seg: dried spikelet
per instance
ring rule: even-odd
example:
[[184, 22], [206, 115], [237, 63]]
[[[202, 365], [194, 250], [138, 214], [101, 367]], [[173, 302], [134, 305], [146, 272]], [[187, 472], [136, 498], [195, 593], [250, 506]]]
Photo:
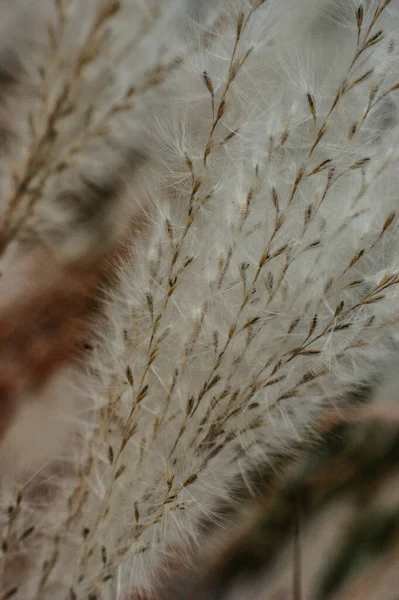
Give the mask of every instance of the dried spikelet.
[[[358, 422], [343, 426], [345, 441], [337, 453], [338, 470], [327, 457], [330, 446], [325, 438], [319, 454], [305, 452], [339, 413], [324, 408], [352, 403], [351, 392], [375, 377], [395, 351], [398, 333], [397, 184], [397, 126], [394, 97], [398, 89], [396, 7], [382, 0], [350, 8], [343, 1], [317, 0], [194, 3], [190, 0], [109, 1], [48, 0], [18, 52], [19, 68], [4, 69], [4, 131], [15, 129], [2, 161], [0, 316], [1, 461], [3, 466], [0, 500], [0, 590], [14, 599], [165, 597], [166, 581], [198, 560], [212, 528], [218, 544], [238, 504], [247, 502], [255, 476], [269, 464], [280, 469], [279, 481], [268, 476], [267, 515], [279, 518], [282, 535], [264, 535], [261, 558], [242, 542], [237, 575], [249, 556], [263, 574], [267, 561], [281, 558], [285, 584], [275, 592], [289, 593], [282, 549], [292, 535], [294, 548], [293, 594], [301, 595], [296, 495], [308, 484], [313, 510], [300, 507], [307, 527], [333, 491], [348, 498], [364, 468], [341, 459], [356, 440], [366, 413], [358, 412]], [[340, 593], [332, 583], [339, 570], [332, 560], [319, 594]], [[374, 459], [384, 466], [387, 453], [376, 443]], [[369, 469], [367, 443], [356, 448]], [[206, 582], [219, 584], [224, 566]], [[318, 456], [320, 470], [311, 471]]]

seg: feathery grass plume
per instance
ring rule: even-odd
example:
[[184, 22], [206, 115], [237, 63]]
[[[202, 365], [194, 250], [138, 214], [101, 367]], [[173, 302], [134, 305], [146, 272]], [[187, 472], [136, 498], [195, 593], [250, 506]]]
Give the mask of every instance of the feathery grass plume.
[[[29, 377], [22, 393], [35, 396], [35, 406], [64, 406], [57, 425], [62, 440], [24, 461], [18, 452], [18, 416], [1, 445], [2, 461], [11, 450], [21, 470], [3, 469], [0, 508], [3, 544], [0, 559], [1, 591], [19, 600], [148, 598], [179, 553], [189, 567], [206, 535], [203, 522], [221, 524], [217, 503], [229, 499], [238, 476], [250, 484], [248, 474], [313, 442], [322, 433], [318, 417], [324, 409], [347, 401], [349, 393], [373, 379], [397, 350], [398, 320], [397, 197], [399, 60], [397, 44], [398, 6], [396, 1], [234, 0], [194, 3], [190, 0], [50, 1], [19, 55], [29, 93], [17, 115], [22, 124], [7, 166], [2, 203], [1, 247], [5, 273], [21, 260], [23, 266], [46, 248], [57, 266], [62, 290], [71, 270], [78, 280], [66, 292], [68, 306], [54, 311], [59, 348], [69, 343], [69, 317], [88, 325], [88, 311], [75, 300], [82, 294], [104, 312], [94, 320], [84, 376], [80, 367], [52, 365], [46, 385], [37, 392]], [[28, 353], [17, 359], [26, 326], [17, 310], [19, 331], [12, 325], [8, 349], [16, 375], [32, 361]], [[27, 287], [23, 268], [6, 277], [39, 298], [39, 315], [46, 311], [47, 295], [39, 293], [33, 276]], [[117, 280], [103, 277], [114, 249], [124, 249]], [[26, 431], [32, 405], [23, 408], [21, 431]], [[4, 295], [4, 314], [7, 319], [14, 295]], [[130, 233], [139, 223], [146, 223], [140, 236]], [[57, 308], [65, 297], [50, 292]]]
[[[3, 136], [7, 143], [2, 161], [2, 182], [0, 210], [1, 298], [0, 316], [1, 326], [0, 426], [3, 431], [11, 424], [18, 408], [28, 403], [29, 416], [40, 422], [39, 414], [46, 419], [43, 403], [33, 404], [43, 393], [43, 386], [77, 349], [88, 334], [86, 315], [92, 310], [94, 289], [106, 277], [105, 266], [116, 247], [122, 248], [126, 235], [130, 237], [141, 212], [137, 204], [124, 202], [126, 183], [144, 156], [129, 140], [119, 141], [99, 129], [99, 111], [108, 109], [107, 119], [118, 105], [119, 99], [113, 105], [108, 99], [111, 83], [101, 82], [107, 70], [103, 65], [87, 78], [89, 67], [101, 45], [106, 58], [104, 29], [117, 11], [117, 4], [109, 2], [94, 4], [88, 12], [76, 47], [70, 33], [82, 17], [76, 3], [47, 1], [28, 5], [18, 1], [13, 9], [2, 8], [4, 20], [0, 60], [3, 77], [1, 116], [5, 123]], [[17, 426], [3, 443], [3, 452], [5, 462], [25, 438], [26, 428], [19, 431]], [[103, 98], [97, 93], [98, 105], [94, 108], [85, 97], [88, 86], [94, 91], [100, 82], [103, 88]]]

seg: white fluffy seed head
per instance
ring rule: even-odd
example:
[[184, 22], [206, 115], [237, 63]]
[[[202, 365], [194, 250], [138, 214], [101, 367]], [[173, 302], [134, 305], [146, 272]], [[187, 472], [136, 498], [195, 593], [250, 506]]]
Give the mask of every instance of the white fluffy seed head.
[[[137, 25], [137, 44], [130, 62], [112, 65], [113, 89], [122, 96], [130, 85], [141, 91], [119, 123], [118, 137], [139, 119], [148, 161], [136, 175], [143, 183], [130, 189], [125, 202], [138, 203], [148, 216], [149, 228], [134, 244], [132, 256], [123, 264], [118, 281], [108, 292], [104, 319], [97, 323], [92, 356], [83, 385], [90, 407], [71, 419], [75, 433], [70, 472], [55, 478], [59, 491], [50, 509], [35, 505], [34, 496], [18, 514], [15, 527], [22, 528], [39, 520], [39, 532], [30, 543], [15, 542], [15, 550], [30, 553], [19, 593], [21, 598], [48, 598], [68, 592], [72, 598], [97, 597], [113, 599], [150, 589], [159, 569], [165, 568], [173, 548], [180, 547], [188, 554], [200, 543], [202, 519], [216, 519], [216, 501], [228, 497], [234, 478], [317, 436], [317, 416], [326, 405], [340, 402], [347, 392], [370, 380], [396, 348], [398, 291], [397, 232], [397, 84], [399, 77], [396, 43], [397, 8], [394, 1], [376, 18], [379, 2], [368, 3], [360, 20], [356, 3], [274, 0], [267, 2], [220, 2], [196, 12], [191, 3], [171, 2], [166, 10], [155, 2], [148, 9], [138, 0], [128, 0], [120, 18], [113, 21], [109, 42], [112, 58], [132, 39], [124, 17], [141, 8], [146, 27]], [[183, 3], [188, 34], [172, 38]], [[89, 77], [79, 107], [85, 106], [92, 91]], [[120, 100], [109, 95], [101, 106], [104, 112]], [[110, 154], [101, 147], [102, 160]]]

